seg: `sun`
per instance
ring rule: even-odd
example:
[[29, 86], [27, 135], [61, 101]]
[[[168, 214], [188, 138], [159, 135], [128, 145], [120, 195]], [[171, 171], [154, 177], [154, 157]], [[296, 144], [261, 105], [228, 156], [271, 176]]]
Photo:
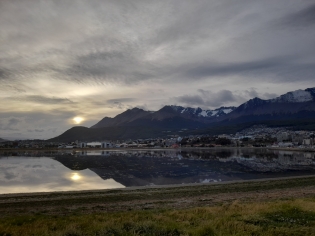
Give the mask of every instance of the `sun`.
[[75, 124], [80, 124], [84, 119], [85, 118], [79, 117], [75, 117], [71, 120], [73, 120]]

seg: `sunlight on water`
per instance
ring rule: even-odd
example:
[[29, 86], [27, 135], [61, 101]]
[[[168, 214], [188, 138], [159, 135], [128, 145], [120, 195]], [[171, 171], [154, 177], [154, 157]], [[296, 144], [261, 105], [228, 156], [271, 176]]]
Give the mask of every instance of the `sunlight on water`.
[[81, 176], [77, 173], [73, 173], [71, 177], [72, 180], [76, 181], [81, 179]]
[[85, 150], [77, 151], [71, 150], [61, 151], [8, 152], [0, 153], [0, 193], [38, 192], [67, 191], [101, 189], [108, 189], [141, 186], [150, 186], [199, 183], [203, 184], [229, 181], [298, 176], [315, 174], [315, 153], [284, 151], [261, 149], [204, 149], [182, 150], [118, 150], [114, 151], [104, 150]]
[[124, 188], [123, 185], [110, 178], [104, 180], [92, 171], [88, 169], [86, 169], [74, 172], [63, 165], [59, 162], [50, 158], [44, 157], [39, 158], [33, 157], [8, 157], [6, 158], [0, 158], [0, 194], [7, 193], [38, 192], [63, 191], [91, 190], [96, 189], [101, 189]]

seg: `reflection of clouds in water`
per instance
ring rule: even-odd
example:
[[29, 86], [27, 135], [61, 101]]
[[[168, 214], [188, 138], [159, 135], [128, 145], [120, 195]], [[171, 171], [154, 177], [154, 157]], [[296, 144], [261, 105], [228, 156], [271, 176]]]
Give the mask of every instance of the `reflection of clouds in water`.
[[0, 193], [38, 192], [57, 191], [69, 191], [80, 190], [99, 189], [122, 188], [125, 187], [112, 179], [104, 180], [90, 170], [77, 171], [75, 172], [70, 170], [55, 160], [48, 158], [11, 157], [4, 159], [0, 159]]
[[4, 173], [4, 178], [8, 180], [11, 180], [15, 178], [16, 176], [14, 174], [10, 173], [6, 173], [8, 172]]

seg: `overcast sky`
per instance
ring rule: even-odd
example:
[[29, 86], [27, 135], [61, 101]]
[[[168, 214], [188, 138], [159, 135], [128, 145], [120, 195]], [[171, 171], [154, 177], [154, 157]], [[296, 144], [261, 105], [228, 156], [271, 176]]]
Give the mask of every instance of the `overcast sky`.
[[211, 109], [222, 106], [239, 105], [251, 98], [258, 97], [264, 99], [273, 98], [286, 92], [315, 86], [315, 0], [240, 0], [236, 1], [218, 0], [191, 1], [173, 0], [149, 1], [139, 0], [127, 1], [61, 0], [48, 1], [42, 0], [0, 0], [0, 138], [38, 138], [43, 139], [55, 137], [74, 125], [73, 117], [85, 118], [81, 125], [89, 127], [106, 116], [112, 117], [129, 108], [138, 107], [148, 110], [157, 110], [166, 104], [170, 104]]

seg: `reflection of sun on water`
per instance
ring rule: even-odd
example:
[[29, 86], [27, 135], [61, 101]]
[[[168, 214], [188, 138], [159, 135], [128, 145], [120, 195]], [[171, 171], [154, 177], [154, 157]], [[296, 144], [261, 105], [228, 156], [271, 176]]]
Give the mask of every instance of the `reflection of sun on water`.
[[84, 119], [81, 117], [75, 117], [71, 120], [73, 120], [75, 124], [80, 124]]
[[75, 181], [81, 179], [81, 176], [79, 174], [75, 173], [73, 173], [71, 177], [71, 179]]

